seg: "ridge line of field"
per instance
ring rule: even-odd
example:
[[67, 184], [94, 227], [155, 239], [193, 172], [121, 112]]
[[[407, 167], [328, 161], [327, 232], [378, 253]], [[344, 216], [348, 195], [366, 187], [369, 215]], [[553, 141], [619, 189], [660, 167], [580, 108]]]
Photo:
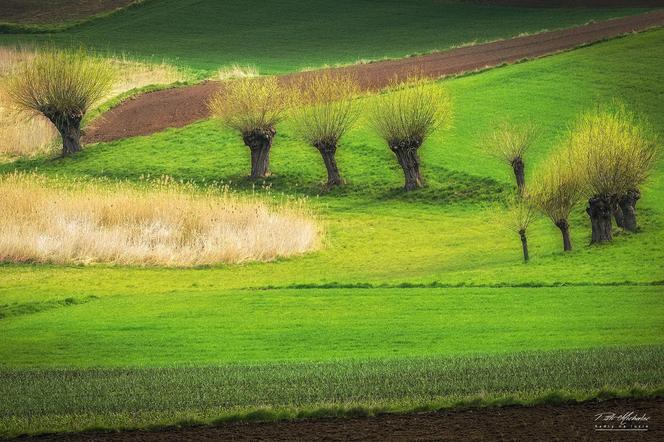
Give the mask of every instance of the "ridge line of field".
[[279, 286], [270, 285], [247, 287], [239, 289], [246, 290], [269, 291], [276, 290], [329, 289], [415, 289], [430, 288], [434, 289], [441, 288], [541, 288], [574, 287], [639, 287], [664, 286], [664, 280], [657, 280], [655, 281], [643, 281], [639, 282], [633, 281], [601, 282], [555, 282], [551, 283], [537, 282], [513, 283], [489, 283], [485, 284], [465, 283], [442, 283], [436, 281], [428, 283], [411, 283], [407, 282], [391, 284], [383, 283], [379, 284], [369, 283], [348, 283], [294, 284]]
[[[431, 54], [328, 69], [333, 71], [355, 75], [364, 91], [380, 90], [396, 79], [403, 79], [417, 72], [421, 75], [433, 79], [475, 71], [553, 54], [632, 33], [664, 26], [664, 12], [659, 10], [637, 15], [591, 23], [582, 26], [547, 32], [488, 43], [463, 47]], [[86, 143], [104, 142], [137, 136], [154, 134], [168, 128], [182, 127], [209, 117], [207, 102], [223, 83], [209, 81], [194, 86], [164, 90], [140, 95], [115, 107], [89, 126], [85, 139]], [[313, 75], [321, 71], [308, 71], [288, 74], [279, 77], [285, 84]]]

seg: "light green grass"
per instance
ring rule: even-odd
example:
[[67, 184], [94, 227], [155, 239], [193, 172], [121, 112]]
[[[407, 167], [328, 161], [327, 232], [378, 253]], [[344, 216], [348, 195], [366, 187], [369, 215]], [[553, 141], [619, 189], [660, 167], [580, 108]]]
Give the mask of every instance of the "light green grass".
[[284, 0], [276, 2], [257, 0], [162, 0], [151, 1], [56, 34], [35, 36], [25, 35], [5, 35], [0, 38], [0, 44], [35, 41], [69, 45], [85, 45], [113, 53], [126, 53], [131, 56], [162, 60], [206, 71], [235, 63], [256, 65], [264, 73], [286, 72], [312, 66], [340, 63], [352, 63], [362, 59], [377, 59], [385, 57], [399, 57], [414, 53], [445, 49], [455, 45], [512, 37], [521, 33], [580, 25], [592, 19], [599, 20], [637, 13], [643, 9], [517, 8], [434, 0], [336, 0]]
[[[250, 417], [287, 417], [453, 405], [459, 401], [540, 400], [555, 392], [566, 397], [584, 398], [613, 390], [627, 394], [657, 392], [664, 379], [661, 347], [664, 343], [664, 234], [664, 165], [660, 162], [638, 205], [642, 231], [634, 235], [619, 233], [611, 245], [588, 247], [590, 226], [581, 206], [572, 214], [573, 253], [563, 255], [560, 235], [547, 219], [538, 220], [530, 234], [532, 262], [521, 263], [519, 239], [497, 226], [494, 204], [513, 188], [509, 169], [482, 153], [477, 144], [495, 116], [533, 119], [544, 133], [525, 161], [528, 175], [557, 143], [577, 114], [594, 102], [619, 96], [648, 117], [661, 135], [664, 122], [660, 104], [664, 98], [664, 30], [657, 30], [546, 58], [438, 83], [452, 92], [455, 102], [454, 127], [429, 139], [422, 151], [427, 188], [405, 196], [400, 190], [402, 177], [388, 149], [362, 123], [343, 143], [338, 154], [341, 171], [349, 180], [348, 188], [319, 196], [324, 170], [317, 152], [295, 140], [288, 122], [279, 127], [274, 146], [270, 198], [283, 193], [309, 196], [327, 230], [326, 246], [317, 253], [278, 262], [190, 269], [135, 268], [102, 266], [2, 265], [0, 284], [0, 392], [10, 399], [0, 422], [6, 432], [78, 429], [91, 426], [120, 427]], [[92, 146], [76, 157], [65, 160], [38, 159], [0, 166], [0, 174], [19, 169], [64, 176], [100, 176], [138, 181], [141, 176], [165, 174], [202, 184], [222, 180], [242, 192], [253, 191], [243, 176], [248, 173], [248, 152], [237, 136], [208, 121], [154, 135]], [[43, 412], [42, 389], [52, 392], [71, 389]], [[208, 396], [201, 394], [201, 384], [242, 386]], [[318, 380], [332, 371], [340, 376], [327, 384]], [[476, 373], [477, 383], [467, 383], [461, 373]], [[258, 398], [248, 392], [256, 385]], [[127, 387], [118, 380], [127, 374]]]

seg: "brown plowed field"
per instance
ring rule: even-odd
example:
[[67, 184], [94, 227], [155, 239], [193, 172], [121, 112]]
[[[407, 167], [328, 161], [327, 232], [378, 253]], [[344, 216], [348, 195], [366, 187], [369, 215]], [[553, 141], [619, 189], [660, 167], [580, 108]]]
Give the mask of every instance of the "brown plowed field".
[[111, 11], [128, 6], [137, 0], [0, 0], [0, 21], [34, 24], [56, 23], [66, 21], [84, 19], [94, 15]]
[[[239, 423], [210, 427], [206, 426], [156, 431], [131, 431], [111, 433], [94, 432], [70, 435], [57, 435], [20, 440], [53, 441], [194, 441], [206, 440], [299, 441], [441, 441], [510, 440], [537, 441], [549, 440], [572, 441], [595, 440], [618, 441], [628, 440], [643, 441], [664, 441], [664, 398], [646, 399], [626, 399], [595, 401], [565, 405], [546, 405], [531, 407], [512, 406], [492, 408], [455, 410], [413, 414], [388, 414], [365, 418], [344, 418], [316, 419], [270, 423]], [[613, 413], [617, 416], [631, 413], [632, 418], [644, 417], [649, 420], [634, 421], [630, 431], [618, 428], [617, 420], [607, 421], [596, 420], [599, 413]], [[596, 430], [595, 425], [607, 425], [600, 431]]]
[[[336, 69], [355, 73], [364, 89], [371, 90], [383, 88], [395, 77], [402, 78], [414, 72], [432, 78], [462, 73], [549, 54], [628, 33], [664, 25], [664, 11], [656, 11], [640, 15], [589, 24], [579, 27], [455, 49], [439, 53], [351, 66]], [[108, 141], [135, 136], [152, 134], [171, 127], [182, 127], [208, 116], [206, 102], [221, 84], [217, 82], [207, 82], [198, 85], [154, 92], [141, 95], [125, 102], [108, 112], [89, 127], [84, 141], [88, 143]], [[311, 75], [311, 72], [284, 75], [281, 81], [291, 81], [298, 76]]]

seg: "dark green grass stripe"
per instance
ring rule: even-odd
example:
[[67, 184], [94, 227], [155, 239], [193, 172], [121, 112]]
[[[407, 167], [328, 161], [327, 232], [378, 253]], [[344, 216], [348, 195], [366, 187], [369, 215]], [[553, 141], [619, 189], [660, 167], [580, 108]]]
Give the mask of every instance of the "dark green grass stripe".
[[32, 314], [48, 310], [65, 307], [84, 304], [101, 298], [93, 295], [81, 298], [69, 297], [64, 299], [43, 301], [39, 301], [18, 303], [0, 304], [0, 320], [5, 318]]
[[0, 434], [11, 435], [48, 431], [76, 431], [88, 428], [130, 428], [175, 424], [181, 421], [206, 423], [232, 420], [279, 419], [318, 415], [370, 414], [379, 411], [413, 411], [472, 404], [480, 405], [585, 399], [601, 394], [605, 396], [653, 394], [664, 389], [664, 346], [644, 346], [629, 348], [601, 348], [585, 350], [513, 353], [509, 354], [398, 359], [349, 360], [326, 362], [232, 364], [221, 366], [178, 366], [158, 368], [80, 369], [0, 369]]
[[406, 282], [395, 284], [391, 284], [383, 283], [379, 284], [367, 283], [338, 283], [334, 282], [330, 283], [314, 284], [294, 284], [281, 286], [271, 285], [245, 288], [244, 290], [254, 291], [259, 290], [310, 289], [408, 289], [437, 288], [545, 288], [568, 287], [630, 287], [653, 286], [664, 286], [664, 281], [660, 280], [643, 282], [629, 281], [597, 282], [536, 282], [514, 283], [489, 283], [485, 284], [467, 283], [462, 282], [458, 283], [446, 283], [435, 281], [428, 283], [414, 283]]

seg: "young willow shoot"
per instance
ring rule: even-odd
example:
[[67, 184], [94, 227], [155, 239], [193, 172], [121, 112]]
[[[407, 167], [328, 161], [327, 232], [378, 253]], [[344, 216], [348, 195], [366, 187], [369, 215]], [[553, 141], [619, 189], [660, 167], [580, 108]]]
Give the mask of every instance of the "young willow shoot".
[[16, 108], [32, 115], [42, 115], [52, 122], [62, 137], [62, 156], [68, 156], [80, 151], [81, 121], [88, 110], [111, 91], [116, 78], [116, 72], [110, 63], [99, 58], [90, 55], [82, 50], [51, 50], [38, 53], [31, 61], [20, 64], [6, 83], [6, 94]]
[[369, 116], [369, 122], [379, 136], [384, 139], [396, 157], [403, 170], [405, 181], [404, 189], [408, 191], [423, 187], [424, 183], [420, 171], [420, 162], [418, 151], [424, 141], [439, 127], [450, 120], [451, 114], [451, 101], [448, 94], [435, 84], [428, 83], [423, 80], [415, 80], [403, 85], [394, 85], [385, 95], [374, 100]]
[[275, 77], [259, 78], [242, 78], [225, 83], [209, 102], [209, 108], [213, 116], [221, 121], [226, 126], [240, 133], [246, 146], [251, 150], [251, 178], [258, 179], [269, 176], [269, 162], [271, 146], [276, 132], [276, 125], [282, 119], [286, 106], [286, 95]]
[[317, 75], [306, 76], [300, 81], [294, 84], [292, 96], [295, 102], [292, 110], [296, 134], [300, 138], [314, 147], [320, 152], [327, 171], [327, 187], [330, 188], [344, 184], [338, 168], [335, 156], [340, 139], [351, 127], [357, 119], [358, 114], [354, 99], [359, 95], [359, 87], [355, 78], [347, 74], [325, 72]]
[[532, 223], [537, 217], [537, 212], [533, 204], [530, 196], [526, 193], [524, 188], [524, 191], [521, 195], [510, 199], [506, 218], [504, 224], [509, 230], [519, 235], [521, 242], [524, 262], [529, 262], [529, 254], [527, 238], [527, 230]]
[[490, 155], [511, 166], [515, 177], [519, 194], [522, 194], [525, 184], [525, 168], [524, 157], [536, 138], [536, 132], [535, 127], [529, 124], [518, 124], [510, 122], [501, 122], [482, 142], [484, 148]]
[[592, 243], [598, 243], [612, 240], [612, 215], [620, 208], [619, 220], [627, 230], [635, 231], [637, 227], [635, 205], [640, 195], [639, 186], [647, 179], [655, 164], [659, 146], [657, 142], [637, 119], [636, 115], [626, 109], [621, 105], [615, 105], [600, 107], [581, 116], [570, 136], [570, 143], [574, 150], [575, 164], [579, 165], [586, 192], [589, 196], [587, 211], [591, 220], [592, 228]]
[[568, 219], [572, 209], [580, 202], [583, 196], [583, 183], [573, 165], [573, 160], [569, 149], [553, 153], [540, 167], [533, 184], [530, 188], [533, 204], [559, 228], [562, 234], [564, 251], [572, 251], [572, 246], [569, 231], [569, 223]]

